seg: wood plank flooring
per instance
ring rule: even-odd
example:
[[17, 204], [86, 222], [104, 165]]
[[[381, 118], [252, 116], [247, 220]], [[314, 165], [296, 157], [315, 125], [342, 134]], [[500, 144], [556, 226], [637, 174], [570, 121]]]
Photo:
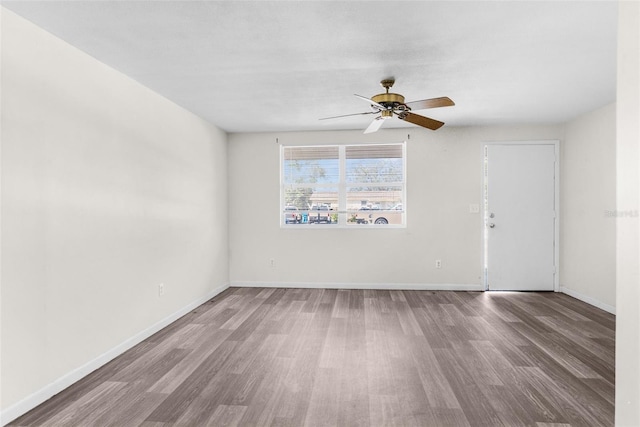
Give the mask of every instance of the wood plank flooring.
[[387, 426], [612, 426], [614, 414], [614, 316], [560, 293], [519, 293], [231, 288], [9, 425], [18, 426]]

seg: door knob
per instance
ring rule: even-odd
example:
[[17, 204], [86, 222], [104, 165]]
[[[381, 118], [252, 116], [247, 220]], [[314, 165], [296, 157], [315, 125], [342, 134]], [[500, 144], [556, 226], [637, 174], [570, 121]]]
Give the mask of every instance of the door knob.
[[495, 226], [495, 224], [494, 223], [490, 223], [489, 226], [490, 228], [494, 228]]

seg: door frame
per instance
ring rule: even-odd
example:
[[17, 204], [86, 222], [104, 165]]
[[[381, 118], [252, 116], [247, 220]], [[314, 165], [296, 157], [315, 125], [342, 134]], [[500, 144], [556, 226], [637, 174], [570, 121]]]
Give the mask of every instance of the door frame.
[[487, 232], [488, 234], [487, 220], [488, 214], [485, 188], [487, 184], [487, 165], [486, 161], [487, 149], [486, 147], [492, 145], [550, 145], [554, 147], [555, 160], [554, 169], [554, 205], [555, 209], [554, 228], [554, 292], [560, 292], [559, 278], [560, 274], [559, 262], [560, 240], [560, 187], [559, 183], [560, 173], [560, 153], [559, 140], [528, 140], [516, 141], [509, 140], [505, 141], [483, 141], [481, 144], [481, 153], [482, 165], [481, 169], [482, 181], [481, 191], [482, 211], [481, 219], [483, 232], [481, 233], [482, 245], [482, 266], [483, 290], [488, 292], [489, 288], [488, 280], [487, 259], [488, 254], [487, 247]]

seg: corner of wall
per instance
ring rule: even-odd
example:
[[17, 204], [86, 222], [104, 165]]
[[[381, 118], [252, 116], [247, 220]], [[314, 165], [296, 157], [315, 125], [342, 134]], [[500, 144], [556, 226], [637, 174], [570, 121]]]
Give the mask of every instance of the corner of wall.
[[615, 219], [606, 213], [615, 211], [616, 165], [616, 132], [615, 125], [616, 117], [615, 104], [612, 103], [575, 118], [564, 125], [564, 139], [561, 144], [560, 175], [561, 196], [560, 201], [560, 282], [566, 293], [610, 312], [615, 312], [616, 298], [615, 280], [616, 238]]

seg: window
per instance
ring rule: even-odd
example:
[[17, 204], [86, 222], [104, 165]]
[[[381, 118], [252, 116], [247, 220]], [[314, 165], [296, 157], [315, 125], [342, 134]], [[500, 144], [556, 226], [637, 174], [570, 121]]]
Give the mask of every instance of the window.
[[341, 227], [384, 227], [405, 225], [405, 143], [387, 144], [300, 146], [281, 146], [281, 224], [285, 226], [293, 225], [300, 227], [322, 224]]

